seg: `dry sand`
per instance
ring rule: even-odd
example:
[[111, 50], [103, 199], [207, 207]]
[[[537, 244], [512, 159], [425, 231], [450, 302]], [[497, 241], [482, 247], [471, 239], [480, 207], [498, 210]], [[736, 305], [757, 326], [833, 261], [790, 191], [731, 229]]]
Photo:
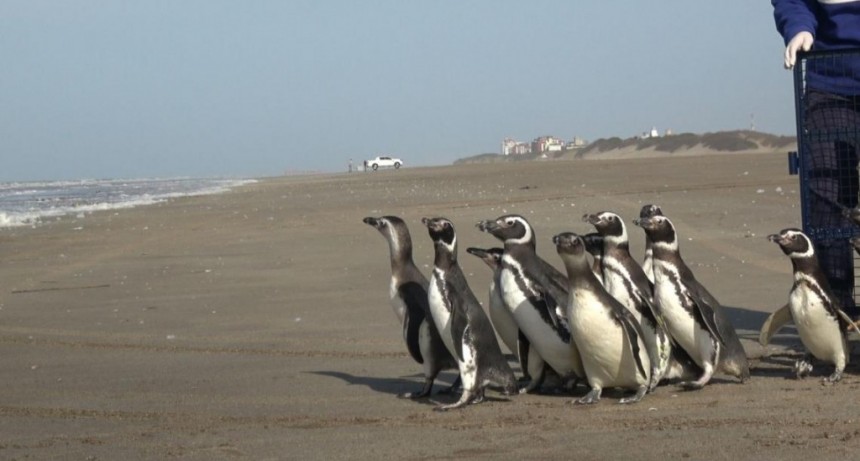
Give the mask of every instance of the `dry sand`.
[[[792, 362], [800, 356], [797, 338], [789, 328], [765, 351], [754, 340], [766, 314], [784, 303], [791, 283], [790, 263], [765, 235], [800, 223], [797, 178], [788, 175], [784, 153], [771, 154], [593, 161], [540, 162], [413, 169], [313, 177], [268, 179], [226, 194], [175, 200], [169, 203], [0, 232], [0, 458], [5, 459], [510, 459], [855, 459], [860, 448], [860, 370], [853, 364], [841, 384], [826, 388], [818, 382], [830, 367], [819, 367], [816, 378], [790, 380]], [[434, 402], [398, 400], [395, 394], [421, 386], [420, 368], [408, 356], [387, 298], [389, 270], [387, 248], [381, 236], [360, 220], [368, 215], [399, 214], [412, 227], [417, 265], [427, 271], [432, 261], [432, 246], [419, 221], [422, 216], [445, 215], [458, 226], [462, 265], [478, 298], [485, 299], [490, 270], [463, 250], [468, 246], [494, 246], [497, 242], [473, 228], [476, 220], [513, 212], [525, 215], [537, 229], [539, 254], [560, 267], [549, 238], [559, 231], [590, 232], [581, 215], [610, 209], [631, 220], [644, 203], [659, 203], [679, 228], [682, 254], [702, 282], [726, 305], [752, 359], [753, 378], [745, 384], [718, 378], [701, 391], [688, 392], [664, 385], [635, 406], [617, 405], [618, 395], [608, 391], [599, 405], [573, 406], [569, 395], [528, 395], [506, 398], [492, 391], [488, 402], [449, 413], [432, 412]], [[633, 254], [642, 255], [642, 230], [631, 228]]]

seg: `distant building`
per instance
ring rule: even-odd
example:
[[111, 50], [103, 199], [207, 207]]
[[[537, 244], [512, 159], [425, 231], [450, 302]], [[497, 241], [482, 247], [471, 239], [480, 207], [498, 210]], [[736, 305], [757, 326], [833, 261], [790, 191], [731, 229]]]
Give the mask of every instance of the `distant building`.
[[568, 150], [581, 148], [587, 145], [587, 142], [582, 138], [577, 136], [567, 143], [565, 147]]
[[652, 127], [650, 131], [646, 131], [641, 134], [640, 138], [645, 139], [652, 138], [656, 138], [660, 137], [659, 133], [656, 127]]
[[502, 155], [508, 156], [509, 155], [523, 155], [531, 153], [531, 147], [528, 143], [519, 142], [513, 139], [509, 138], [505, 138], [502, 144]]
[[502, 143], [501, 148], [502, 155], [508, 156], [513, 155], [540, 154], [544, 154], [548, 152], [560, 152], [567, 149], [573, 149], [585, 146], [587, 143], [582, 137], [575, 137], [570, 142], [566, 143], [562, 140], [553, 136], [540, 136], [529, 143], [519, 142], [511, 138], [505, 138]]
[[552, 136], [542, 136], [532, 141], [531, 149], [532, 153], [557, 152], [563, 150], [564, 145], [563, 141]]

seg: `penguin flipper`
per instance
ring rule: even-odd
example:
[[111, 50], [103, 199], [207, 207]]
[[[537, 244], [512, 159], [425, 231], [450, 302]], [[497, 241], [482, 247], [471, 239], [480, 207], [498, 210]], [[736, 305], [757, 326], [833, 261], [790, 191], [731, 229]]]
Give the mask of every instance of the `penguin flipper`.
[[836, 309], [839, 315], [838, 319], [844, 333], [847, 334], [852, 330], [860, 334], [860, 322], [856, 322], [852, 319], [840, 309]]
[[451, 310], [451, 331], [453, 338], [454, 351], [458, 362], [464, 361], [463, 341], [463, 337], [467, 334], [468, 320], [462, 298], [449, 285], [447, 288]]
[[426, 313], [429, 309], [426, 290], [420, 284], [413, 282], [408, 282], [398, 286], [398, 293], [407, 307], [403, 324], [403, 334], [407, 347], [408, 351], [412, 358], [420, 364], [424, 364], [424, 359], [420, 351], [419, 332], [422, 322], [429, 318]]
[[[641, 357], [641, 350], [639, 340], [643, 337], [643, 333], [639, 324], [629, 311], [619, 304], [613, 311], [614, 316], [621, 326], [630, 346], [638, 371], [643, 378], [648, 379], [649, 376]], [[649, 355], [649, 359], [654, 360], [654, 355], [651, 351], [647, 351]]]
[[694, 287], [691, 287], [690, 299], [694, 305], [698, 314], [699, 319], [714, 338], [716, 338], [721, 344], [726, 345], [726, 341], [724, 337], [721, 333], [718, 324], [718, 315], [717, 310], [721, 307], [718, 301], [700, 284], [696, 283]]
[[786, 304], [769, 315], [761, 327], [759, 338], [759, 343], [763, 346], [767, 346], [772, 338], [783, 326], [792, 321], [791, 313], [788, 304]]
[[524, 377], [529, 377], [528, 364], [529, 366], [528, 359], [529, 351], [530, 347], [530, 343], [528, 339], [521, 330], [518, 329], [518, 339], [517, 343], [519, 363], [523, 373]]

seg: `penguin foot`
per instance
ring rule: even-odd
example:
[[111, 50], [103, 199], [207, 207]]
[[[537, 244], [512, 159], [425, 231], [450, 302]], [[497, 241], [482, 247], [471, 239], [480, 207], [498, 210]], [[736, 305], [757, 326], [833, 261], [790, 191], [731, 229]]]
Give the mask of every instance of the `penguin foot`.
[[433, 386], [433, 379], [426, 379], [424, 386], [419, 392], [410, 392], [398, 394], [397, 397], [403, 399], [416, 399], [429, 397], [431, 395]]
[[828, 377], [822, 379], [822, 384], [827, 385], [831, 385], [835, 384], [842, 379], [843, 374], [842, 370], [836, 369], [833, 374]]
[[527, 394], [536, 393], [540, 391], [540, 387], [542, 383], [542, 380], [532, 379], [527, 385], [519, 389], [519, 394]]
[[703, 388], [710, 380], [713, 375], [714, 369], [713, 365], [706, 363], [703, 367], [703, 372], [699, 379], [695, 381], [688, 381], [682, 382], [678, 385], [683, 388], [687, 390], [698, 390]]
[[575, 404], [583, 405], [594, 404], [598, 403], [601, 395], [602, 389], [598, 388], [593, 388], [590, 392], [581, 398], [574, 401]]
[[461, 385], [461, 379], [459, 375], [457, 377], [452, 384], [448, 387], [438, 392], [438, 394], [443, 395], [450, 395], [456, 392], [457, 388]]
[[470, 404], [476, 404], [481, 403], [483, 402], [485, 398], [484, 393], [484, 389], [479, 389], [475, 394], [475, 395]]
[[408, 392], [406, 393], [402, 393], [397, 395], [397, 398], [402, 399], [408, 399], [412, 400], [427, 397], [427, 395], [424, 395], [423, 392]]
[[438, 411], [441, 412], [456, 409], [462, 408], [468, 405], [472, 400], [474, 396], [470, 391], [464, 390], [463, 394], [459, 400], [453, 404], [441, 405], [434, 407], [434, 411]]
[[637, 390], [635, 395], [627, 398], [623, 398], [619, 400], [619, 404], [629, 404], [636, 403], [642, 400], [642, 399], [649, 390], [649, 387], [643, 386]]
[[807, 356], [803, 359], [799, 360], [794, 363], [794, 368], [796, 379], [801, 379], [805, 376], [810, 374], [813, 370], [813, 366], [811, 362]]
[[680, 387], [686, 390], [698, 390], [703, 388], [705, 384], [698, 381], [686, 381], [684, 382], [678, 383]]

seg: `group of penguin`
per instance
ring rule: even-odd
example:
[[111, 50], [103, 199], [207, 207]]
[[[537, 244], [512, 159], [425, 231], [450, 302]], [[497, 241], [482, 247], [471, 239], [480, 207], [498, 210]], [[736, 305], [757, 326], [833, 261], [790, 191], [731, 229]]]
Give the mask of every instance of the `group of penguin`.
[[[469, 285], [458, 263], [457, 235], [452, 221], [441, 217], [421, 219], [434, 245], [434, 263], [429, 282], [413, 262], [411, 235], [405, 222], [397, 216], [367, 217], [363, 222], [377, 229], [388, 241], [391, 267], [390, 300], [402, 327], [409, 355], [422, 366], [425, 380], [422, 390], [399, 395], [405, 398], [429, 398], [437, 375], [444, 369], [458, 369], [459, 377], [444, 393], [451, 393], [460, 386], [463, 393], [455, 403], [435, 407], [444, 411], [483, 401], [485, 389], [492, 384], [508, 395], [520, 392], [540, 392], [549, 387], [572, 392], [577, 384], [586, 383], [590, 390], [574, 403], [591, 404], [599, 402], [603, 389], [614, 388], [630, 393], [619, 403], [636, 403], [662, 383], [676, 382], [685, 389], [702, 389], [717, 371], [745, 382], [750, 376], [748, 360], [736, 332], [720, 304], [697, 279], [681, 257], [676, 228], [657, 205], [645, 205], [633, 223], [645, 231], [646, 253], [641, 265], [630, 255], [628, 231], [622, 218], [611, 211], [585, 215], [582, 220], [594, 226], [595, 232], [581, 235], [566, 231], [551, 238], [566, 271], [565, 275], [537, 254], [535, 230], [522, 215], [510, 214], [477, 223], [477, 228], [502, 241], [503, 247], [466, 249], [493, 270], [486, 313]], [[819, 269], [811, 241], [800, 230], [788, 229], [769, 237], [792, 259], [795, 280], [785, 309], [791, 318], [772, 321], [774, 331], [792, 319], [810, 355], [794, 365], [798, 378], [812, 371], [811, 356], [835, 364], [836, 370], [826, 381], [838, 382], [849, 356], [845, 335], [847, 318], [832, 301], [826, 279]], [[520, 363], [524, 384], [522, 389], [497, 341], [497, 335]]]

